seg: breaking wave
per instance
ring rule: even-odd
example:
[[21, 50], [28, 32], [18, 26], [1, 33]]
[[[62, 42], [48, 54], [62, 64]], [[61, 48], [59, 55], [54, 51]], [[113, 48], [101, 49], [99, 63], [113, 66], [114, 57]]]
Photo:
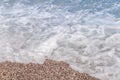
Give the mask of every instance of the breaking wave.
[[120, 78], [120, 22], [120, 5], [119, 0], [0, 0], [0, 61], [5, 61], [7, 60], [11, 61], [24, 62], [34, 62], [41, 63], [47, 58], [57, 60], [62, 60], [67, 62], [70, 63], [73, 68], [79, 71], [86, 72], [93, 75], [98, 77], [104, 80], [119, 80]]

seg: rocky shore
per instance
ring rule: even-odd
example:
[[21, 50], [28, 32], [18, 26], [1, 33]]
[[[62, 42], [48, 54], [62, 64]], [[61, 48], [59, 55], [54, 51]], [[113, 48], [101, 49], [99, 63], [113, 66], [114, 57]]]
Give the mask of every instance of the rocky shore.
[[96, 78], [95, 77], [91, 77], [91, 76], [85, 73], [79, 73], [79, 72], [72, 69], [69, 65], [70, 64], [64, 63], [66, 62], [60, 61], [47, 60], [42, 64], [31, 63], [27, 64], [21, 63], [11, 62], [5, 61], [7, 62], [1, 62], [0, 65], [0, 80], [101, 80]]

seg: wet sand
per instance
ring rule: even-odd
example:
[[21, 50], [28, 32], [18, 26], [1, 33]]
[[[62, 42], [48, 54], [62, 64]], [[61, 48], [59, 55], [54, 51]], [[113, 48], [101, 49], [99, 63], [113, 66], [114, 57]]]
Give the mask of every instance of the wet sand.
[[79, 72], [72, 69], [69, 65], [69, 64], [66, 63], [62, 61], [58, 61], [48, 60], [48, 59], [42, 64], [31, 63], [27, 64], [22, 63], [10, 62], [1, 62], [0, 65], [0, 80], [101, 80], [94, 77], [91, 77], [91, 76], [85, 73], [79, 73]]

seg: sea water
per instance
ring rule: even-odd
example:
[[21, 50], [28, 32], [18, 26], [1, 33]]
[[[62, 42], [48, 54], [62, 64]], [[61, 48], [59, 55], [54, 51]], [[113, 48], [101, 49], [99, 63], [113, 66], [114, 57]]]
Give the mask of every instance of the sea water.
[[81, 72], [85, 72], [92, 75], [97, 77], [103, 80], [120, 80], [120, 0], [0, 0], [0, 61], [24, 62], [25, 63], [33, 62], [38, 63], [43, 63], [46, 58], [55, 60], [68, 62], [71, 66], [74, 69]]

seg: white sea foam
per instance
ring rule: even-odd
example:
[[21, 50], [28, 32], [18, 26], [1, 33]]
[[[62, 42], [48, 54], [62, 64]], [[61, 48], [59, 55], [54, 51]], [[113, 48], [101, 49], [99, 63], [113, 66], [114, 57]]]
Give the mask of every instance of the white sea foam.
[[[117, 18], [113, 15], [109, 13], [108, 12], [112, 9], [116, 8], [115, 4], [120, 5], [116, 3], [114, 3], [112, 8], [106, 8], [100, 11], [97, 11], [93, 13], [89, 13], [89, 10], [84, 8], [79, 10], [78, 9], [78, 8], [73, 7], [74, 4], [79, 5], [78, 3], [82, 1], [83, 0], [77, 0], [72, 3], [65, 3], [70, 0], [60, 0], [63, 2], [55, 2], [58, 0], [53, 0], [37, 2], [37, 0], [36, 0], [31, 3], [30, 4], [31, 0], [24, 0], [26, 1], [20, 0], [1, 0], [0, 3], [0, 57], [0, 61], [6, 61], [6, 60], [26, 63], [31, 62], [43, 63], [43, 62], [46, 58], [65, 61], [71, 64], [71, 67], [76, 70], [83, 72], [86, 72], [92, 75], [100, 78], [104, 80], [119, 80], [120, 78], [120, 25], [119, 27], [120, 23], [119, 17]], [[88, 9], [91, 6], [89, 5]], [[91, 7], [94, 8], [94, 6]]]

